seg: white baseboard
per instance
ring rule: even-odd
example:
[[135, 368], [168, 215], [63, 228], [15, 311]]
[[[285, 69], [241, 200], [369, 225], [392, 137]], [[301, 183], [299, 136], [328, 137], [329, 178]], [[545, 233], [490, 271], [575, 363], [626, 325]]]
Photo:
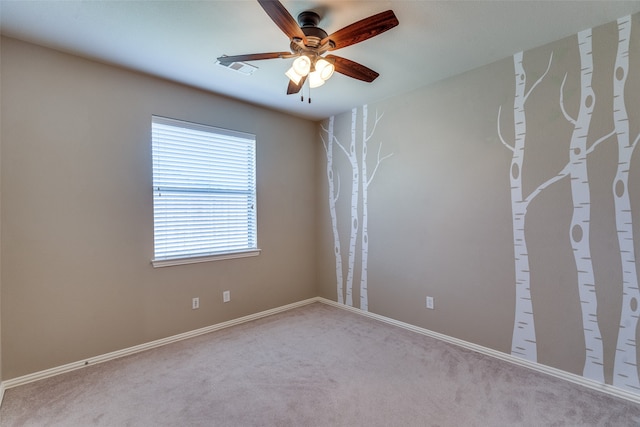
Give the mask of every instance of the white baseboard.
[[318, 301], [317, 297], [305, 300], [264, 311], [228, 321], [157, 340], [75, 362], [18, 377], [4, 381], [0, 385], [0, 391], [4, 394], [4, 390], [23, 385], [96, 364], [105, 362], [162, 346], [244, 323], [313, 303]]
[[440, 340], [463, 348], [542, 373], [604, 393], [640, 404], [640, 395], [607, 384], [603, 384], [571, 373], [516, 357], [499, 351], [432, 331], [380, 315], [342, 304], [320, 297], [315, 297], [309, 299], [253, 314], [195, 330], [90, 358], [0, 382], [0, 404], [1, 406], [5, 390], [89, 366], [123, 357], [215, 331], [255, 320], [316, 302], [319, 302], [336, 307], [414, 332]]
[[571, 373], [555, 368], [523, 359], [489, 348], [442, 334], [423, 328], [373, 313], [365, 311], [329, 300], [318, 296], [317, 301], [393, 325], [455, 345], [488, 356], [542, 373], [604, 393], [636, 403], [640, 403], [640, 395], [627, 391], [611, 385], [605, 384]]

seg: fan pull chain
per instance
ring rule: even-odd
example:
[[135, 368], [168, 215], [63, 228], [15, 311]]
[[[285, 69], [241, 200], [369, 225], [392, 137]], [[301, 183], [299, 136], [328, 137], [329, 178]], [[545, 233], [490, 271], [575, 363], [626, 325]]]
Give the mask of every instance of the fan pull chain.
[[[301, 90], [301, 94], [300, 99], [301, 102], [304, 102], [304, 94], [303, 96], [304, 89], [304, 85]], [[311, 101], [311, 93], [310, 95], [311, 89], [309, 85], [308, 94], [308, 102], [310, 105]]]

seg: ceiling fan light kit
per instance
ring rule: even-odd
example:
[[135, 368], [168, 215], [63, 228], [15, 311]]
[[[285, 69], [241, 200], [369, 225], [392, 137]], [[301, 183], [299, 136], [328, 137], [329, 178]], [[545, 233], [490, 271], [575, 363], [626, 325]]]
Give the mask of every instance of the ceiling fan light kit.
[[324, 84], [333, 74], [335, 67], [332, 63], [323, 58], [314, 58], [313, 62], [307, 55], [302, 55], [295, 59], [292, 66], [285, 74], [294, 84], [299, 85], [303, 77], [309, 77], [309, 82], [310, 88], [318, 87]]
[[299, 92], [308, 79], [310, 89], [321, 86], [336, 72], [364, 82], [371, 82], [377, 78], [379, 74], [365, 66], [345, 58], [332, 55], [323, 56], [328, 52], [364, 41], [380, 34], [398, 25], [398, 21], [393, 11], [389, 10], [358, 21], [329, 35], [323, 29], [318, 27], [320, 16], [312, 11], [305, 11], [299, 14], [297, 22], [278, 0], [258, 0], [258, 2], [275, 24], [290, 38], [290, 52], [276, 52], [218, 57], [218, 61], [224, 65], [237, 62], [271, 59], [296, 58], [285, 74], [289, 79], [287, 94], [294, 94]]

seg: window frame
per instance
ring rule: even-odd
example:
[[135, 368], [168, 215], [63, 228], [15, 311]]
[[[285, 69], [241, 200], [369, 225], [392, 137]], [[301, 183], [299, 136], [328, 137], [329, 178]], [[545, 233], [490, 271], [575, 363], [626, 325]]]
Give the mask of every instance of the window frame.
[[[153, 228], [154, 232], [153, 255], [151, 262], [154, 267], [161, 267], [249, 257], [260, 255], [261, 251], [258, 246], [257, 193], [256, 135], [248, 133], [232, 130], [176, 119], [153, 115], [151, 122], [152, 185], [153, 199]], [[172, 255], [163, 255], [162, 251], [158, 251], [158, 225], [157, 221], [161, 214], [157, 200], [163, 192], [176, 191], [181, 194], [194, 198], [198, 194], [203, 194], [203, 199], [207, 196], [221, 195], [230, 193], [230, 190], [209, 187], [205, 190], [195, 184], [192, 188], [183, 184], [175, 187], [157, 186], [156, 175], [161, 175], [162, 168], [158, 163], [158, 156], [155, 151], [162, 151], [157, 147], [156, 134], [156, 124], [163, 126], [169, 126], [188, 131], [203, 132], [212, 134], [212, 139], [239, 139], [252, 145], [250, 153], [247, 157], [247, 165], [252, 165], [252, 175], [246, 179], [253, 184], [248, 186], [249, 191], [254, 190], [249, 195], [249, 201], [252, 202], [253, 212], [247, 207], [246, 216], [249, 220], [246, 233], [248, 243], [247, 247], [238, 249], [224, 248], [218, 251], [210, 247], [208, 251], [188, 254]], [[236, 194], [245, 194], [243, 189]], [[216, 167], [212, 162], [211, 167]]]

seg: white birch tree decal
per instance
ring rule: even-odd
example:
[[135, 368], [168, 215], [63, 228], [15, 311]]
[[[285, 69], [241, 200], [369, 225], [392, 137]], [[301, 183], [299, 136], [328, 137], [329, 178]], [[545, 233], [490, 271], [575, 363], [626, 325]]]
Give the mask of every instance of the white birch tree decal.
[[360, 294], [360, 308], [365, 311], [368, 311], [368, 289], [367, 285], [368, 271], [368, 252], [369, 248], [368, 243], [368, 188], [372, 181], [382, 161], [393, 155], [392, 153], [380, 158], [382, 143], [379, 145], [376, 164], [370, 177], [368, 176], [367, 165], [368, 142], [375, 132], [378, 123], [382, 117], [376, 114], [375, 122], [371, 133], [368, 133], [367, 127], [368, 115], [368, 107], [365, 103], [363, 107], [362, 120], [362, 212], [361, 253], [361, 263]]
[[629, 69], [629, 44], [631, 32], [631, 15], [617, 20], [619, 36], [617, 54], [614, 67], [613, 88], [613, 115], [618, 144], [618, 167], [613, 183], [614, 206], [617, 232], [622, 268], [623, 289], [622, 308], [615, 357], [613, 385], [636, 392], [640, 391], [640, 382], [638, 376], [636, 334], [640, 309], [640, 296], [634, 248], [632, 216], [630, 198], [628, 190], [630, 165], [633, 152], [638, 143], [640, 134], [632, 143], [629, 132], [629, 120], [625, 103], [625, 84]]
[[350, 146], [348, 151], [338, 142], [339, 147], [344, 151], [347, 156], [352, 168], [352, 187], [351, 210], [351, 221], [349, 247], [348, 270], [346, 286], [346, 305], [353, 306], [352, 288], [353, 284], [355, 259], [358, 228], [358, 197], [360, 182], [356, 146], [356, 128], [357, 108], [352, 108], [351, 136]]
[[[526, 117], [524, 107], [527, 99], [533, 90], [549, 72], [553, 57], [552, 53], [546, 70], [526, 92], [526, 75], [522, 63], [522, 52], [514, 54], [514, 65], [516, 80], [516, 88], [514, 100], [514, 119], [515, 141], [513, 146], [508, 144], [502, 136], [500, 126], [501, 106], [498, 111], [497, 131], [501, 143], [513, 153], [510, 172], [514, 253], [516, 281], [516, 302], [511, 354], [537, 363], [537, 346], [530, 285], [529, 255], [525, 237], [525, 222], [527, 210], [531, 201], [552, 184], [568, 176], [575, 169], [574, 177], [584, 173], [583, 183], [577, 184], [579, 194], [575, 197], [585, 197], [585, 187], [588, 199], [588, 182], [586, 172], [586, 166], [581, 159], [592, 153], [599, 144], [613, 135], [613, 132], [601, 138], [586, 149], [586, 139], [581, 136], [581, 132], [588, 132], [589, 116], [586, 111], [592, 111], [595, 97], [590, 87], [584, 93], [581, 105], [589, 104], [578, 120], [572, 119], [564, 109], [561, 90], [561, 105], [566, 118], [576, 125], [580, 124], [580, 130], [574, 130], [571, 149], [570, 160], [559, 173], [541, 184], [525, 197], [522, 190], [522, 168], [524, 157], [526, 130]], [[579, 245], [582, 251], [589, 246], [588, 235], [584, 237], [584, 228], [571, 227], [571, 241], [584, 241]], [[589, 314], [595, 313], [595, 299], [588, 303], [584, 313], [587, 319], [585, 330], [594, 328], [593, 318]], [[588, 347], [600, 332], [590, 332]], [[597, 367], [598, 357], [589, 360]], [[593, 356], [598, 353], [597, 348], [588, 355]], [[581, 290], [589, 292], [590, 286], [585, 286]], [[585, 52], [592, 52], [585, 44]], [[588, 33], [590, 42], [590, 32], [582, 34], [583, 39]], [[595, 282], [589, 281], [585, 279], [585, 284]], [[584, 215], [584, 210], [580, 210], [580, 215]], [[586, 85], [586, 80], [582, 80], [582, 84]], [[595, 298], [595, 291], [591, 297]]]
[[338, 180], [338, 191], [335, 190], [334, 182], [333, 161], [334, 125], [334, 116], [329, 117], [329, 124], [327, 129], [323, 128], [324, 131], [328, 133], [326, 142], [321, 135], [327, 158], [327, 164], [326, 171], [329, 189], [329, 205], [334, 243], [334, 251], [336, 270], [337, 294], [338, 302], [344, 304], [343, 287], [343, 273], [341, 249], [337, 223], [336, 204], [339, 196], [340, 186], [340, 182], [339, 175], [336, 175]]
[[629, 122], [624, 101], [624, 88], [627, 75], [631, 17], [618, 19], [619, 41], [614, 76], [614, 115], [615, 129], [588, 146], [589, 129], [596, 99], [591, 83], [594, 68], [592, 54], [592, 29], [578, 33], [578, 44], [580, 56], [580, 102], [577, 117], [572, 117], [566, 110], [563, 98], [566, 73], [560, 88], [560, 107], [565, 118], [574, 126], [569, 147], [569, 161], [558, 174], [540, 185], [525, 198], [522, 189], [522, 168], [524, 157], [526, 126], [525, 103], [532, 91], [548, 73], [552, 60], [551, 54], [547, 71], [526, 91], [526, 76], [522, 63], [522, 52], [514, 55], [516, 86], [514, 101], [514, 120], [515, 142], [510, 146], [502, 136], [500, 126], [501, 106], [498, 111], [498, 133], [501, 143], [513, 153], [510, 172], [516, 287], [516, 304], [511, 354], [537, 362], [537, 347], [530, 287], [530, 275], [528, 253], [525, 237], [525, 220], [529, 203], [547, 187], [565, 177], [570, 175], [573, 211], [569, 235], [576, 265], [586, 353], [583, 376], [604, 383], [604, 362], [602, 338], [598, 323], [594, 273], [590, 245], [590, 187], [586, 157], [593, 152], [599, 144], [616, 134], [618, 138], [618, 168], [613, 187], [620, 254], [623, 268], [623, 302], [614, 371], [614, 385], [636, 391], [640, 390], [637, 365], [636, 334], [640, 312], [640, 293], [636, 268], [632, 230], [632, 219], [628, 188], [629, 171], [632, 154], [640, 139], [640, 134], [631, 144], [629, 136]]
[[[528, 197], [524, 197], [522, 186], [522, 169], [525, 151], [526, 126], [525, 103], [531, 93], [547, 74], [551, 66], [553, 55], [551, 54], [547, 69], [533, 85], [526, 92], [526, 74], [522, 64], [523, 52], [514, 54], [515, 83], [514, 112], [514, 133], [515, 137], [513, 146], [506, 143], [500, 132], [500, 120], [501, 106], [498, 111], [498, 134], [503, 145], [513, 152], [510, 171], [513, 237], [516, 281], [516, 301], [514, 327], [512, 341], [512, 354], [535, 362], [537, 358], [536, 338], [530, 284], [530, 272], [528, 252], [525, 236], [525, 221], [528, 204], [540, 191], [551, 183], [550, 180], [540, 186]], [[553, 178], [554, 182], [567, 175], [565, 170], [564, 175]]]
[[[351, 142], [348, 151], [334, 135], [334, 116], [330, 117], [328, 128], [321, 128], [327, 135], [327, 141], [322, 138], [327, 158], [327, 177], [329, 185], [329, 206], [333, 230], [338, 302], [353, 307], [353, 284], [355, 272], [356, 249], [359, 227], [360, 184], [362, 181], [362, 213], [361, 250], [360, 301], [360, 309], [368, 312], [368, 289], [367, 285], [369, 241], [368, 232], [368, 189], [382, 161], [391, 156], [393, 153], [380, 157], [382, 144], [379, 145], [376, 164], [370, 176], [368, 175], [367, 162], [368, 142], [372, 137], [382, 116], [377, 114], [372, 131], [368, 132], [368, 105], [363, 105], [362, 110], [362, 138], [361, 165], [359, 165], [357, 155], [357, 107], [351, 110]], [[346, 282], [344, 282], [341, 250], [336, 208], [336, 203], [338, 199], [340, 183], [339, 174], [334, 174], [333, 157], [333, 147], [334, 142], [344, 152], [351, 166], [352, 182], [350, 229], [348, 265]], [[336, 176], [338, 181], [338, 189], [336, 193], [334, 182]]]
[[[590, 245], [590, 213], [591, 207], [590, 188], [587, 165], [587, 141], [591, 119], [595, 103], [595, 94], [591, 86], [593, 71], [592, 46], [592, 30], [588, 29], [578, 33], [578, 44], [580, 56], [580, 75], [581, 91], [579, 111], [575, 119], [568, 114], [565, 108], [563, 96], [566, 73], [561, 86], [560, 106], [565, 118], [574, 125], [569, 150], [569, 168], [573, 206], [573, 211], [569, 234], [577, 270], [578, 286], [582, 315], [586, 354], [583, 376], [604, 383], [603, 345], [597, 317], [597, 301], [595, 287], [595, 280]], [[610, 137], [612, 133], [605, 137]]]
[[[357, 108], [352, 109], [351, 134], [351, 143], [348, 151], [334, 135], [334, 115], [329, 119], [329, 129], [323, 129], [328, 135], [328, 140], [325, 144], [325, 150], [327, 154], [327, 175], [329, 182], [329, 199], [330, 211], [332, 218], [332, 223], [334, 239], [334, 248], [336, 263], [336, 273], [338, 297], [338, 302], [343, 303], [349, 306], [353, 306], [352, 288], [353, 284], [358, 226], [358, 198], [360, 181], [356, 147], [356, 124]], [[347, 279], [343, 287], [342, 259], [337, 222], [336, 207], [337, 196], [334, 196], [333, 183], [333, 142], [346, 154], [352, 169], [351, 225], [350, 230], [348, 264]], [[343, 300], [343, 290], [346, 290], [346, 300]]]

